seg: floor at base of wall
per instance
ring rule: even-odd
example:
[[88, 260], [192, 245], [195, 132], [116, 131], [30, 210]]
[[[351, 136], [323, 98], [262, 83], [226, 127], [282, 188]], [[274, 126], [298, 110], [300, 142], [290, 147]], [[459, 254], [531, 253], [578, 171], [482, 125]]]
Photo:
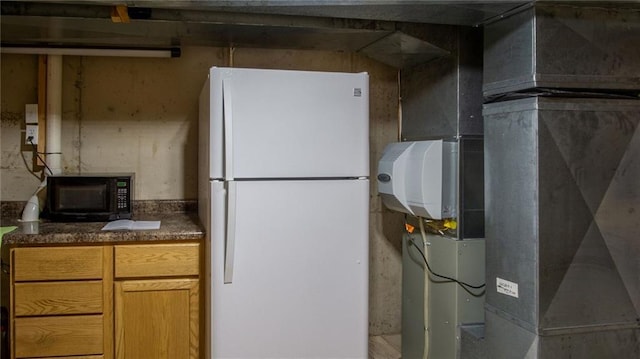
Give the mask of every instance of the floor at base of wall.
[[401, 337], [400, 333], [395, 335], [389, 335], [373, 336], [369, 337], [369, 359], [401, 359]]

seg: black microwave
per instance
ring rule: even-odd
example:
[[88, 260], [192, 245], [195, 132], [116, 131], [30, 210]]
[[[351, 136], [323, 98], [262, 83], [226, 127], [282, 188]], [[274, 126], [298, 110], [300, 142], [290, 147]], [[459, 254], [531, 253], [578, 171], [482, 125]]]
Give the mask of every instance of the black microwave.
[[132, 215], [133, 184], [134, 174], [99, 174], [47, 176], [47, 193], [45, 210], [42, 216], [59, 221], [108, 221], [120, 219], [130, 219]]

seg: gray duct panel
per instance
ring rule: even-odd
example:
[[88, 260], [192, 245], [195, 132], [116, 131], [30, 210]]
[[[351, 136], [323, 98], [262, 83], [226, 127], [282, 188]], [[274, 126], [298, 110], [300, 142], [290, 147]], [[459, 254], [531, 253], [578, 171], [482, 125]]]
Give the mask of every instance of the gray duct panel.
[[[127, 4], [133, 7], [138, 6], [154, 8], [179, 9], [187, 9], [201, 11], [221, 11], [242, 12], [262, 14], [281, 14], [303, 16], [368, 19], [425, 23], [451, 24], [473, 26], [498, 16], [516, 7], [526, 3], [526, 1], [495, 0], [491, 1], [473, 0], [466, 1], [454, 0], [302, 0], [246, 0], [242, 1], [232, 0], [152, 0], [133, 1], [87, 0], [82, 1], [66, 0], [54, 0], [55, 5], [64, 5], [80, 7], [90, 5], [108, 5]], [[19, 4], [25, 4], [41, 2], [43, 0], [27, 0], [15, 2]], [[82, 10], [72, 10], [76, 12]]]
[[458, 218], [459, 228], [458, 235], [459, 239], [475, 238], [484, 238], [483, 153], [482, 137], [483, 133], [481, 84], [482, 58], [482, 32], [478, 29], [472, 29], [431, 25], [424, 34], [408, 26], [403, 29], [417, 37], [422, 37], [446, 50], [451, 51], [448, 55], [406, 70], [401, 71], [402, 125], [402, 140], [413, 141], [436, 139], [457, 139], [460, 145], [458, 162], [459, 166], [459, 177], [458, 204], [460, 209]]
[[439, 39], [429, 40], [451, 53], [448, 55], [403, 71], [401, 75], [402, 107], [402, 139], [408, 141], [447, 138], [483, 134], [481, 110], [482, 106], [482, 55], [482, 31], [478, 29], [470, 29], [450, 27], [448, 32], [443, 32]]
[[395, 32], [376, 41], [359, 50], [359, 51], [369, 57], [391, 66], [398, 68], [407, 68], [428, 62], [434, 59], [448, 55], [448, 52], [423, 40], [416, 38], [399, 31]]
[[[288, 48], [357, 51], [383, 38], [402, 26], [394, 21], [417, 23], [443, 23], [466, 25], [476, 25], [525, 3], [521, 1], [507, 1], [488, 3], [477, 1], [462, 3], [455, 1], [390, 1], [366, 0], [358, 1], [324, 0], [228, 1], [103, 1], [99, 0], [77, 1], [54, 0], [49, 2], [37, 1], [1, 1], [2, 23], [1, 35], [3, 46], [7, 44], [28, 46], [137, 47], [182, 46], [186, 45]], [[409, 66], [441, 55], [440, 51], [407, 36], [392, 36], [368, 49], [386, 62], [392, 62], [394, 66]], [[111, 5], [129, 5], [130, 23], [113, 23], [110, 18]], [[412, 53], [417, 47], [419, 52]]]
[[[485, 115], [485, 229], [487, 257], [487, 303], [502, 309], [524, 322], [528, 329], [533, 331], [537, 325], [536, 310], [538, 306], [538, 296], [536, 292], [538, 247], [537, 242], [538, 205], [537, 200], [537, 114], [533, 108], [524, 111], [510, 103], [502, 103], [493, 105], [485, 105], [485, 111], [494, 111]], [[496, 277], [519, 284], [519, 299], [496, 293]]]
[[[485, 247], [484, 239], [467, 240], [462, 241], [443, 236], [427, 235], [428, 246], [426, 251], [420, 234], [403, 235], [403, 259], [402, 354], [403, 358], [422, 358], [425, 345], [424, 299], [425, 271], [423, 259], [417, 250], [416, 246], [426, 254], [433, 272], [460, 280], [473, 285], [480, 284], [484, 281], [484, 269]], [[465, 290], [458, 284], [431, 275], [428, 286], [429, 299], [428, 308], [429, 358], [455, 358], [460, 351], [459, 325], [467, 323], [478, 323], [483, 321], [484, 289]]]
[[[459, 325], [469, 323], [481, 323], [484, 319], [484, 289], [472, 289], [466, 290], [458, 284], [430, 274], [429, 291], [429, 329], [430, 333], [429, 352], [429, 358], [456, 358], [459, 354], [460, 348]], [[438, 274], [459, 280], [472, 285], [478, 286], [484, 283], [485, 251], [485, 239], [473, 239], [461, 241], [442, 236], [428, 235], [427, 240], [429, 244], [427, 256], [432, 270]]]
[[264, 6], [248, 7], [247, 11], [270, 13], [276, 12], [284, 14], [371, 19], [382, 19], [394, 21], [419, 22], [426, 23], [474, 26], [482, 23], [527, 2], [521, 1], [504, 1], [500, 2], [472, 1], [463, 2], [451, 1], [413, 0], [409, 1], [398, 0], [394, 1], [367, 0], [361, 1], [355, 0], [343, 1], [314, 1], [304, 1], [298, 0], [296, 6]]
[[458, 82], [457, 61], [455, 57], [450, 55], [430, 62], [401, 73], [402, 125], [402, 141], [408, 141], [443, 138], [454, 138], [458, 133], [458, 108], [459, 104], [457, 96]]
[[538, 336], [528, 331], [508, 320], [488, 310], [486, 316], [485, 346], [487, 350], [486, 359], [499, 358], [531, 358], [552, 359], [569, 358], [592, 359], [615, 358], [640, 358], [640, 329], [625, 329], [577, 333], [549, 336]]
[[458, 184], [459, 188], [458, 205], [459, 210], [458, 225], [458, 236], [460, 239], [481, 238], [485, 237], [485, 230], [484, 189], [484, 146], [482, 137], [478, 136], [468, 136], [459, 139], [459, 175]]
[[[546, 335], [633, 328], [640, 328], [640, 280], [636, 259], [640, 257], [640, 212], [637, 208], [640, 198], [638, 180], [640, 173], [640, 100], [530, 98], [485, 105], [485, 156], [487, 264], [487, 303], [503, 316], [532, 333]], [[519, 284], [519, 298], [497, 293], [496, 278], [501, 278]]]
[[459, 31], [460, 36], [459, 41], [460, 45], [459, 62], [458, 98], [459, 104], [458, 110], [459, 124], [458, 133], [462, 136], [477, 135], [481, 136], [483, 132], [482, 106], [483, 102], [482, 91], [483, 54], [483, 32], [479, 29], [470, 29], [460, 28]]
[[459, 326], [460, 346], [460, 350], [459, 355], [455, 358], [460, 359], [488, 359], [487, 352], [486, 342], [484, 338], [485, 334], [485, 327], [484, 322], [481, 324], [468, 324]]
[[538, 349], [537, 344], [539, 337], [535, 334], [515, 324], [511, 321], [505, 319], [491, 311], [487, 310], [485, 313], [485, 343], [487, 350], [487, 359], [500, 358], [524, 358], [528, 359], [539, 358], [537, 351]]
[[412, 235], [404, 234], [402, 242], [402, 352], [402, 356], [406, 358], [422, 358], [424, 352], [426, 335], [425, 310], [425, 284], [424, 265], [423, 260], [415, 249], [410, 243], [408, 239], [412, 237], [418, 246], [422, 241], [419, 235]]
[[485, 26], [484, 81], [483, 91], [485, 96], [540, 87], [583, 89], [601, 89], [640, 90], [640, 48], [637, 44], [640, 38], [640, 9], [619, 9], [582, 6], [539, 4], [520, 12]]
[[355, 51], [390, 34], [393, 30], [385, 30], [380, 27], [371, 29], [363, 28], [352, 22], [336, 22], [325, 19], [308, 19], [294, 26], [292, 19], [264, 16], [262, 20], [255, 16], [234, 16], [227, 14], [227, 23], [222, 22], [220, 14], [212, 15], [208, 18], [189, 12], [184, 12], [182, 21], [168, 20], [135, 20], [128, 24], [114, 23], [109, 19], [93, 18], [22, 16], [2, 16], [2, 45], [61, 46], [128, 47], [163, 47], [184, 45], [286, 48]]

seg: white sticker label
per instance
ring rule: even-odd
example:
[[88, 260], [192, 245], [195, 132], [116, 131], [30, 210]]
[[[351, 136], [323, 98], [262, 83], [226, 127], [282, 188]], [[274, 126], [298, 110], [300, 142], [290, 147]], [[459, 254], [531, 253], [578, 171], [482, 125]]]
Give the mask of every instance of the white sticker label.
[[500, 293], [517, 298], [518, 298], [518, 284], [513, 282], [508, 281], [497, 277], [496, 280], [496, 284], [497, 292]]

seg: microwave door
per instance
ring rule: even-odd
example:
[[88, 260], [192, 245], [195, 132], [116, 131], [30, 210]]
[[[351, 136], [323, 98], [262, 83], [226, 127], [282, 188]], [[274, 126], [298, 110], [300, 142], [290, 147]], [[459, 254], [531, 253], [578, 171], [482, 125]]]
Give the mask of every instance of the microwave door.
[[66, 176], [48, 177], [48, 186], [45, 216], [56, 220], [73, 221], [93, 220], [97, 221], [112, 220], [131, 217], [131, 196], [130, 192], [131, 180], [109, 177]]
[[108, 196], [109, 190], [105, 184], [94, 183], [90, 184], [72, 183], [70, 184], [60, 184], [53, 187], [54, 197], [53, 207], [56, 211], [65, 212], [106, 212], [111, 209]]

